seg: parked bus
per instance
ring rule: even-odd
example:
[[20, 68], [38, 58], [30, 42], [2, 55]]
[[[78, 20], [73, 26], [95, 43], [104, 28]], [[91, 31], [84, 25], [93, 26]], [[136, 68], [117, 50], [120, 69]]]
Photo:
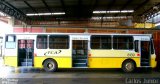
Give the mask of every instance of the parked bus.
[[4, 57], [4, 61], [5, 65], [17, 67], [26, 66], [31, 66], [37, 68], [44, 68], [45, 71], [49, 71], [50, 72], [55, 71], [59, 68], [122, 68], [124, 72], [132, 72], [138, 67], [145, 67], [152, 68], [156, 67], [156, 63], [155, 59], [156, 57], [153, 45], [152, 36], [151, 34], [92, 34], [86, 33], [82, 34], [78, 33], [73, 34], [67, 33], [46, 33], [30, 34], [26, 34], [22, 33], [24, 34], [6, 34], [5, 37]]

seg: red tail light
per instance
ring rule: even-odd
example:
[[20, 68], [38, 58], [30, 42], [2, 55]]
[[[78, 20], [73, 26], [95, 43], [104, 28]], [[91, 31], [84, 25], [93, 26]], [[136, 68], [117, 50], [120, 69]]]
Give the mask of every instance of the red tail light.
[[140, 56], [140, 53], [138, 53], [137, 56]]

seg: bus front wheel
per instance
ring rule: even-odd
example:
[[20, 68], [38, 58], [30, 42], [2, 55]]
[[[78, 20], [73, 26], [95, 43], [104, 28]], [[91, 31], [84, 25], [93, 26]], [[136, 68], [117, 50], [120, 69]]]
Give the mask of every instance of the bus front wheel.
[[46, 61], [45, 59], [43, 66], [45, 71], [49, 72], [53, 72], [57, 70], [57, 62], [56, 61], [51, 59], [47, 59]]
[[129, 73], [134, 71], [136, 67], [135, 63], [131, 60], [127, 60], [123, 62], [122, 67], [123, 71], [127, 73]]

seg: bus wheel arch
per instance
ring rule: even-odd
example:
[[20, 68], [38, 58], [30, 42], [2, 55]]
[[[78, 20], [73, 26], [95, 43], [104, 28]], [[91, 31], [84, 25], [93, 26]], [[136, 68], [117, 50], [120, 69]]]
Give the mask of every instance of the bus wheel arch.
[[136, 62], [132, 59], [127, 59], [123, 61], [122, 66], [122, 70], [127, 73], [129, 73], [134, 72], [134, 71], [136, 68]]
[[54, 72], [58, 69], [58, 65], [55, 59], [51, 58], [48, 58], [44, 60], [42, 64], [45, 71], [50, 72]]

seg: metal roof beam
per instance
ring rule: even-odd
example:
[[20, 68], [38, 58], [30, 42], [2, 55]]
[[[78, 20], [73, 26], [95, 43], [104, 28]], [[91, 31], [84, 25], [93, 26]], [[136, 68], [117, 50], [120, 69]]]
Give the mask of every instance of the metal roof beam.
[[149, 2], [151, 0], [146, 0], [143, 2], [135, 8], [134, 9], [135, 11], [139, 9]]
[[[139, 15], [143, 15], [151, 11], [152, 9], [153, 11], [153, 7], [151, 7], [151, 8], [145, 11], [141, 14]], [[159, 3], [154, 6], [157, 6], [159, 9], [160, 7], [160, 3]]]
[[36, 13], [39, 13], [26, 1], [23, 2], [29, 7]]
[[13, 6], [7, 2], [3, 0], [1, 0], [0, 3], [0, 11], [1, 11], [9, 15], [14, 17], [19, 20], [24, 21], [24, 22], [28, 20], [30, 18], [26, 18], [28, 17], [21, 11]]
[[45, 0], [42, 0], [43, 3], [47, 9], [50, 13], [52, 12], [49, 6], [48, 5]]
[[[146, 0], [143, 2], [135, 8], [134, 9], [135, 12], [139, 9], [141, 8], [149, 2], [151, 0]], [[127, 16], [130, 16], [132, 14], [127, 14]], [[135, 14], [134, 12], [133, 14]]]

